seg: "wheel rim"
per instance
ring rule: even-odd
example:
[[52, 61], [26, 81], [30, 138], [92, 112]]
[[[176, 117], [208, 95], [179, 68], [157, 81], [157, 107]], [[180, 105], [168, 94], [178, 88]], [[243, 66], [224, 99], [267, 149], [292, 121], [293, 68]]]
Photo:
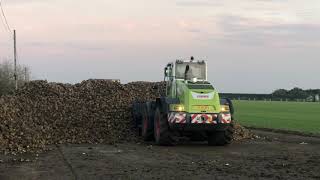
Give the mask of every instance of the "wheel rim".
[[148, 125], [148, 120], [146, 114], [144, 117], [143, 131], [143, 135], [145, 135], [147, 131]]
[[156, 133], [158, 140], [160, 137], [160, 115], [158, 115], [156, 123]]

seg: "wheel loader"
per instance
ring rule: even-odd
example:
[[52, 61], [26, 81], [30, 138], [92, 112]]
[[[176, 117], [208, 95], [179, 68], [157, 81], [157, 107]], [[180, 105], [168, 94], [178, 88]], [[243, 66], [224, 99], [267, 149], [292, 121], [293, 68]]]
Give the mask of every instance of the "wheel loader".
[[140, 134], [145, 141], [154, 141], [159, 145], [172, 145], [177, 137], [186, 137], [192, 140], [203, 141], [208, 140], [208, 145], [217, 146], [221, 146], [230, 144], [233, 138], [234, 129], [233, 124], [233, 116], [234, 110], [231, 99], [220, 99], [219, 94], [211, 83], [207, 79], [207, 61], [195, 61], [193, 57], [189, 61], [177, 60], [174, 62], [168, 63], [164, 69], [164, 80], [166, 84], [166, 96], [157, 98], [149, 102], [135, 102], [133, 105], [133, 115], [136, 126], [139, 130]]

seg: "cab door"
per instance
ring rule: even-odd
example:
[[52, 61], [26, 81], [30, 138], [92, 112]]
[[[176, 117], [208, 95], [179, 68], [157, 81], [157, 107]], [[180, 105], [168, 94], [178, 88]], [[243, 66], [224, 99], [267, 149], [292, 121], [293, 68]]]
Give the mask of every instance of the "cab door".
[[174, 75], [173, 68], [173, 64], [171, 63], [167, 65], [165, 69], [165, 73], [166, 89], [166, 95], [167, 97], [174, 98], [176, 95], [176, 87]]

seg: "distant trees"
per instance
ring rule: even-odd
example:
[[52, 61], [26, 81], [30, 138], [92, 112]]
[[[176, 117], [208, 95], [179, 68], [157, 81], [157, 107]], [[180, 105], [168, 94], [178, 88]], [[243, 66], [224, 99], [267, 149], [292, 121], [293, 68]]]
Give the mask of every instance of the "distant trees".
[[287, 98], [288, 96], [288, 91], [284, 89], [279, 89], [277, 90], [272, 93], [273, 97], [282, 98], [280, 97], [284, 98]]
[[282, 89], [275, 90], [273, 93], [269, 94], [254, 94], [234, 93], [220, 93], [220, 97], [227, 98], [241, 100], [254, 100], [275, 101], [320, 101], [320, 89], [312, 89], [304, 90], [300, 88], [296, 87], [290, 90]]
[[304, 90], [300, 88], [296, 87], [290, 90], [280, 89], [279, 89], [273, 92], [272, 95], [273, 98], [288, 99], [303, 99], [314, 98], [315, 96], [320, 94], [320, 89], [314, 89]]
[[295, 87], [296, 88], [291, 89], [288, 93], [289, 97], [293, 99], [296, 98], [302, 99], [306, 99], [308, 96], [308, 95], [303, 89]]
[[[10, 94], [10, 93], [14, 92], [15, 87], [14, 74], [14, 67], [12, 63], [8, 61], [3, 61], [1, 62], [0, 63], [0, 95]], [[18, 86], [24, 85], [23, 84], [27, 81], [29, 81], [30, 75], [29, 67], [28, 69], [26, 66], [19, 65], [17, 66], [17, 70]]]

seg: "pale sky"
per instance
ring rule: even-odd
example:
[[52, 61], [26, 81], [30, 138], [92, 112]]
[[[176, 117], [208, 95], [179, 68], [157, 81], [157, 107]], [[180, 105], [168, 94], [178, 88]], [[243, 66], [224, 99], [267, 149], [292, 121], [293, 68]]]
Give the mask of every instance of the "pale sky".
[[[89, 78], [110, 79], [119, 79], [123, 82], [136, 81], [159, 81], [163, 79], [163, 69], [167, 62], [183, 58], [188, 58], [192, 55], [199, 59], [208, 61], [209, 79], [220, 92], [269, 93], [278, 88], [292, 88], [296, 86], [303, 88], [320, 88], [320, 0], [243, 0], [239, 1], [227, 0], [98, 0], [2, 0], [4, 9], [11, 28], [17, 30], [18, 42], [19, 63], [30, 67], [34, 79], [45, 79], [52, 81], [76, 83]], [[12, 59], [12, 38], [5, 30], [0, 21], [0, 59]]]

